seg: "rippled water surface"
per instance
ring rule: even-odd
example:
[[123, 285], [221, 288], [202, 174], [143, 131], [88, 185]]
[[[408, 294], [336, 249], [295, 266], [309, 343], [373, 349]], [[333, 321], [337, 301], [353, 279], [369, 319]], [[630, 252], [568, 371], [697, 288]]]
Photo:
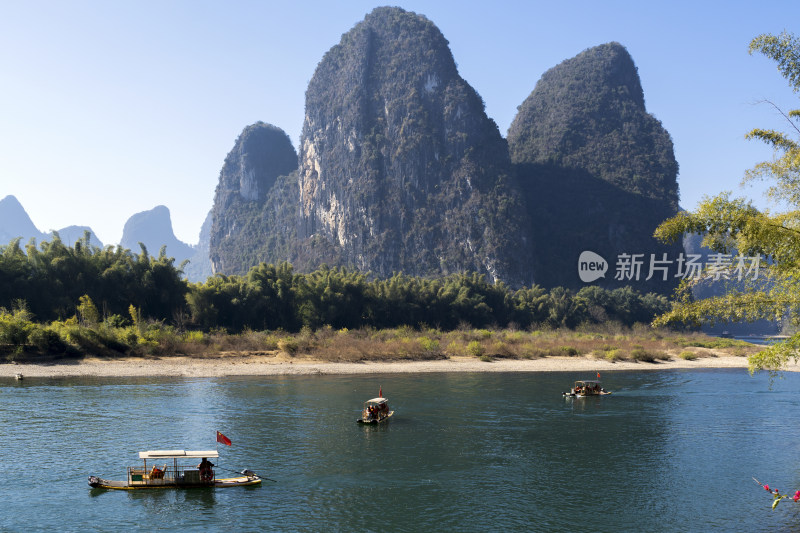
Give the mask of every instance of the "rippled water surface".
[[[800, 506], [787, 501], [771, 512], [770, 497], [751, 480], [754, 476], [785, 491], [800, 489], [800, 374], [787, 374], [770, 387], [767, 376], [750, 377], [744, 370], [705, 370], [701, 371], [607, 372], [602, 377], [611, 397], [566, 400], [560, 395], [576, 379], [594, 377], [572, 373], [428, 374], [373, 376], [307, 376], [207, 379], [33, 379], [0, 381], [0, 427], [3, 437], [0, 470], [0, 531], [218, 530], [227, 527], [257, 531], [800, 531]], [[220, 446], [219, 473], [249, 468], [272, 479], [260, 487], [126, 492], [89, 489], [86, 478], [92, 474], [123, 480], [126, 465], [139, 465], [137, 451], [152, 449], [214, 449], [216, 429], [234, 441], [231, 448]], [[376, 395], [380, 385], [397, 414], [381, 427], [362, 427], [354, 423], [363, 401]]]

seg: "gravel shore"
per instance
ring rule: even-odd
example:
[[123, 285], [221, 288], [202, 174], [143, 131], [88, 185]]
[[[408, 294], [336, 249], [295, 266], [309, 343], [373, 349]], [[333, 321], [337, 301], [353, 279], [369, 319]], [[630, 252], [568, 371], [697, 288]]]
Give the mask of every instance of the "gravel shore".
[[[652, 371], [675, 369], [728, 368], [747, 369], [747, 357], [724, 354], [701, 357], [691, 361], [678, 358], [651, 363], [622, 361], [612, 362], [588, 356], [554, 357], [527, 360], [503, 359], [487, 362], [468, 357], [427, 361], [349, 362], [345, 363], [316, 361], [302, 358], [290, 358], [277, 355], [223, 355], [199, 358], [185, 357], [107, 359], [89, 358], [78, 360], [58, 360], [33, 364], [29, 363], [14, 363], [0, 364], [0, 378], [14, 378], [18, 373], [25, 377], [58, 377], [81, 376], [114, 377], [180, 376], [201, 377], [330, 374], [370, 374], [452, 372], [545, 372], [552, 371], [599, 372], [614, 370]], [[796, 364], [788, 366], [787, 371], [800, 371], [800, 366]]]

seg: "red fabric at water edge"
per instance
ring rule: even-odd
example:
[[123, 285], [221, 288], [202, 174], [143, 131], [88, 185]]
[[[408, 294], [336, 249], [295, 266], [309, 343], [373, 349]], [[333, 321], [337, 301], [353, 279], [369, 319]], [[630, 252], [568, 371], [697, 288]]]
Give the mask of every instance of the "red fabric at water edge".
[[224, 435], [221, 432], [217, 431], [217, 436], [216, 438], [217, 442], [222, 443], [228, 446], [232, 446], [232, 442]]

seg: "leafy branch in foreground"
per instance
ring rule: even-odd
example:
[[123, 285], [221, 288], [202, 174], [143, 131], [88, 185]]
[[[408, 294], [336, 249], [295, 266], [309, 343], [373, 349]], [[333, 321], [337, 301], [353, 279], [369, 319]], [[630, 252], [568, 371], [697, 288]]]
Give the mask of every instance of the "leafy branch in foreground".
[[[761, 140], [773, 147], [772, 160], [759, 163], [746, 173], [745, 182], [760, 179], [769, 179], [775, 181], [766, 194], [771, 201], [787, 206], [786, 210], [773, 213], [768, 210], [758, 211], [749, 200], [732, 198], [729, 191], [712, 198], [705, 197], [694, 212], [682, 213], [664, 222], [655, 232], [655, 236], [665, 242], [675, 241], [687, 233], [704, 235], [703, 244], [718, 252], [736, 251], [747, 256], [763, 256], [766, 260], [757, 277], [738, 284], [726, 294], [698, 301], [691, 298], [691, 287], [686, 281], [679, 289], [679, 295], [671, 310], [656, 319], [653, 324], [682, 323], [695, 324], [722, 321], [751, 321], [763, 318], [788, 321], [795, 327], [800, 326], [800, 131], [797, 124], [800, 118], [800, 109], [782, 113], [789, 126], [789, 133], [757, 128], [747, 134], [745, 138]], [[750, 53], [759, 52], [778, 62], [778, 70], [789, 82], [795, 92], [800, 91], [800, 40], [785, 32], [777, 36], [767, 34], [756, 37], [750, 44]], [[800, 333], [796, 333], [784, 342], [773, 345], [750, 358], [750, 370], [779, 371], [788, 363], [800, 359]]]
[[778, 489], [770, 489], [769, 484], [763, 484], [755, 478], [753, 478], [755, 482], [764, 488], [768, 492], [773, 495], [774, 500], [772, 506], [773, 511], [783, 499], [791, 498], [794, 502], [798, 502], [800, 499], [800, 490], [796, 491], [792, 497], [788, 494], [781, 494]]

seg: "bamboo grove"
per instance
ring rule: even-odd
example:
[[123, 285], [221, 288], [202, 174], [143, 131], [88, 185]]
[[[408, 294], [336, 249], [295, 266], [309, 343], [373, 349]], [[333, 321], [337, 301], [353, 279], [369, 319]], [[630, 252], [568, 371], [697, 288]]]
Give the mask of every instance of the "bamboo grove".
[[591, 285], [575, 293], [559, 287], [549, 290], [536, 286], [513, 290], [503, 284], [492, 284], [476, 273], [454, 274], [437, 280], [396, 274], [387, 279], [378, 279], [364, 273], [324, 266], [308, 274], [296, 273], [289, 263], [256, 265], [244, 276], [215, 275], [202, 283], [189, 283], [182, 278], [182, 268], [162, 250], [156, 258], [143, 247], [139, 255], [119, 247], [98, 248], [89, 244], [87, 235], [73, 246], [67, 246], [56, 236], [52, 241], [20, 247], [19, 240], [0, 247], [0, 308], [7, 314], [21, 309], [37, 323], [69, 319], [101, 321], [121, 325], [150, 321], [182, 329], [236, 333], [246, 330], [283, 330], [289, 332], [323, 327], [346, 328], [436, 327], [447, 331], [461, 326], [529, 328], [533, 325], [571, 328], [583, 323], [615, 321], [623, 325], [648, 322], [670, 308], [667, 298], [654, 294], [641, 294], [627, 287], [610, 291]]

